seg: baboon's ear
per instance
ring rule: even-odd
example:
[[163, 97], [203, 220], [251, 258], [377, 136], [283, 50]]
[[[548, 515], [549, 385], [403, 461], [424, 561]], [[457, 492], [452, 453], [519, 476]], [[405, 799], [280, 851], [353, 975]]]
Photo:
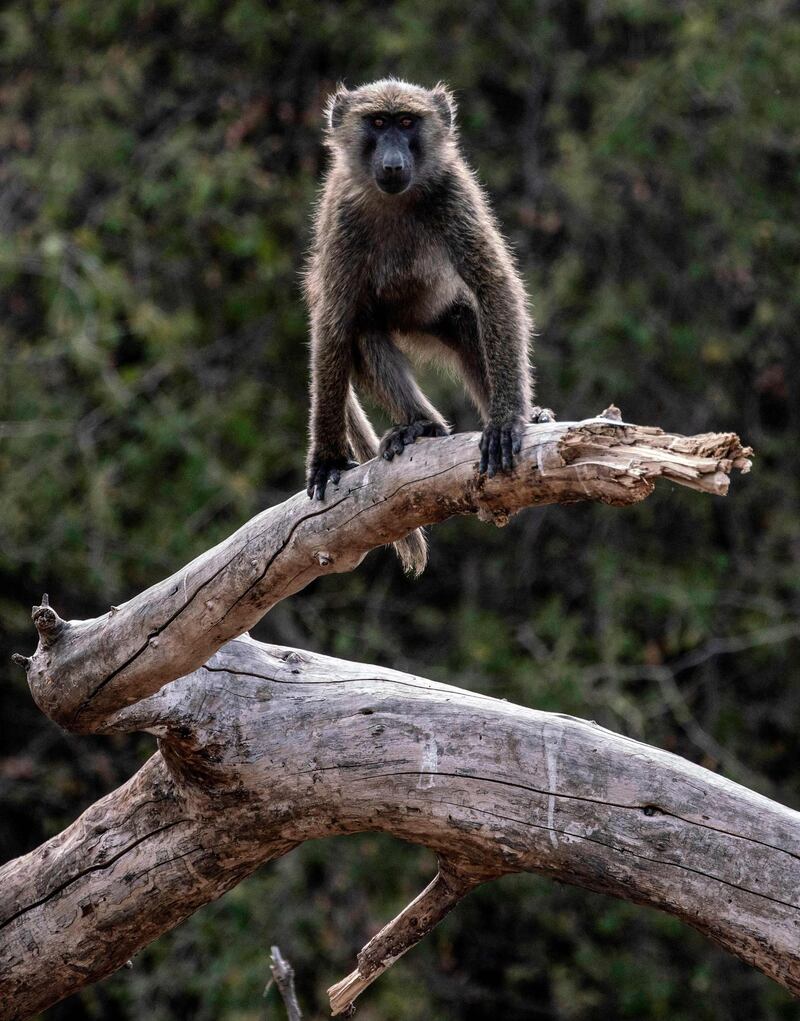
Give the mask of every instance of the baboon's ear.
[[326, 111], [328, 125], [331, 130], [335, 130], [340, 126], [352, 94], [342, 83], [337, 89], [329, 98]]
[[456, 106], [454, 98], [451, 92], [444, 83], [439, 82], [432, 91], [432, 96], [435, 108], [440, 115], [445, 126], [449, 130], [455, 126]]

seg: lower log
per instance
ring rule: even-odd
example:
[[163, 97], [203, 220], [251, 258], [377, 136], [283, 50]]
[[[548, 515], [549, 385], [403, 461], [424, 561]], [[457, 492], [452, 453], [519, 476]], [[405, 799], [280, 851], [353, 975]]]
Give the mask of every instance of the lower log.
[[160, 750], [131, 781], [94, 805], [59, 837], [0, 869], [0, 1020], [19, 1021], [122, 966], [132, 954], [267, 861], [309, 838], [376, 829], [430, 848], [461, 873], [485, 878], [527, 870], [671, 912], [800, 996], [800, 814], [684, 760], [569, 716], [540, 712], [391, 670], [256, 643], [245, 637], [231, 642], [203, 667], [113, 717], [108, 730], [148, 730], [160, 739]]

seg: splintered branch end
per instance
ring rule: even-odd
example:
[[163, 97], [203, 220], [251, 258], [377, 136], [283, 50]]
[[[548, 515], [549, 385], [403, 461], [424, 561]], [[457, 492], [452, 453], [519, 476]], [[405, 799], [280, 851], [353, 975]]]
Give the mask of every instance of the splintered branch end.
[[410, 904], [363, 947], [357, 958], [357, 968], [342, 980], [328, 989], [332, 1015], [352, 1016], [354, 999], [408, 950], [423, 939], [465, 895], [490, 876], [477, 877], [456, 872], [440, 861], [439, 870], [435, 878]]

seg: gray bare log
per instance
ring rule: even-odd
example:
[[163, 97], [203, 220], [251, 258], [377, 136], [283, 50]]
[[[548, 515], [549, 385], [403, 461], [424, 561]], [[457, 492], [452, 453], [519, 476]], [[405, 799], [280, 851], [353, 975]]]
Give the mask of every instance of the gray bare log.
[[[244, 636], [226, 645], [209, 663], [107, 721], [106, 731], [147, 730], [159, 736], [160, 749], [131, 781], [94, 805], [62, 834], [0, 870], [0, 1020], [18, 1021], [122, 966], [137, 950], [263, 864], [309, 838], [376, 829], [431, 848], [464, 888], [505, 873], [531, 871], [669, 911], [800, 995], [800, 815], [692, 763], [569, 716], [539, 712], [400, 672], [257, 643]], [[426, 910], [452, 906], [448, 891], [442, 904], [422, 895], [421, 914], [406, 909], [399, 924], [368, 944], [346, 986], [351, 996], [415, 941], [411, 918], [428, 930]]]
[[732, 469], [749, 470], [751, 452], [731, 433], [684, 437], [601, 417], [578, 423], [550, 423], [528, 427], [515, 474], [490, 480], [477, 476], [478, 434], [462, 434], [418, 442], [391, 464], [376, 459], [345, 474], [323, 504], [299, 494], [255, 517], [230, 537], [165, 580], [99, 618], [64, 623], [47, 604], [33, 608], [41, 642], [27, 668], [31, 692], [41, 710], [65, 728], [79, 732], [98, 732], [108, 715], [156, 692], [162, 685], [197, 668], [223, 644], [254, 625], [274, 605], [321, 575], [352, 570], [370, 549], [405, 536], [416, 527], [438, 522], [456, 514], [475, 514], [500, 526], [524, 506], [593, 500], [622, 506], [645, 499], [659, 477], [709, 494], [725, 494]]
[[671, 911], [797, 993], [800, 989], [797, 942], [798, 816], [790, 810], [677, 758], [568, 717], [544, 714], [391, 671], [235, 639], [273, 605], [324, 573], [353, 569], [368, 550], [454, 514], [475, 513], [500, 525], [523, 506], [590, 499], [623, 506], [645, 498], [659, 477], [711, 494], [725, 494], [732, 469], [748, 471], [750, 453], [732, 433], [684, 437], [597, 417], [583, 422], [530, 426], [515, 474], [490, 481], [477, 476], [477, 434], [420, 442], [391, 466], [376, 460], [348, 473], [323, 505], [297, 496], [259, 516], [168, 579], [93, 621], [63, 621], [45, 598], [32, 610], [40, 641], [32, 659], [18, 655], [39, 708], [65, 728], [87, 732], [145, 730], [158, 736], [160, 749], [130, 782], [97, 803], [62, 834], [0, 870], [0, 1021], [26, 1017], [124, 965], [136, 951], [267, 861], [312, 837], [378, 829], [432, 848], [440, 858], [440, 873], [429, 888], [363, 948], [356, 971], [330, 990], [337, 1014], [477, 883], [511, 872], [531, 870]]

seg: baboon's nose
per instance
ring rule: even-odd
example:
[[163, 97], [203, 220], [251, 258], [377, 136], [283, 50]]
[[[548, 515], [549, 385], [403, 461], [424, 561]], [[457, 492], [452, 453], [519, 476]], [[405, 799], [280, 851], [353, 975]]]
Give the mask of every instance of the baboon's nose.
[[397, 150], [391, 150], [384, 155], [383, 164], [383, 168], [384, 172], [390, 175], [396, 175], [401, 173], [404, 169], [405, 164], [402, 154]]
[[376, 175], [376, 182], [381, 191], [390, 194], [397, 194], [405, 190], [409, 186], [411, 174], [411, 167], [404, 154], [399, 147], [389, 147], [381, 154]]

